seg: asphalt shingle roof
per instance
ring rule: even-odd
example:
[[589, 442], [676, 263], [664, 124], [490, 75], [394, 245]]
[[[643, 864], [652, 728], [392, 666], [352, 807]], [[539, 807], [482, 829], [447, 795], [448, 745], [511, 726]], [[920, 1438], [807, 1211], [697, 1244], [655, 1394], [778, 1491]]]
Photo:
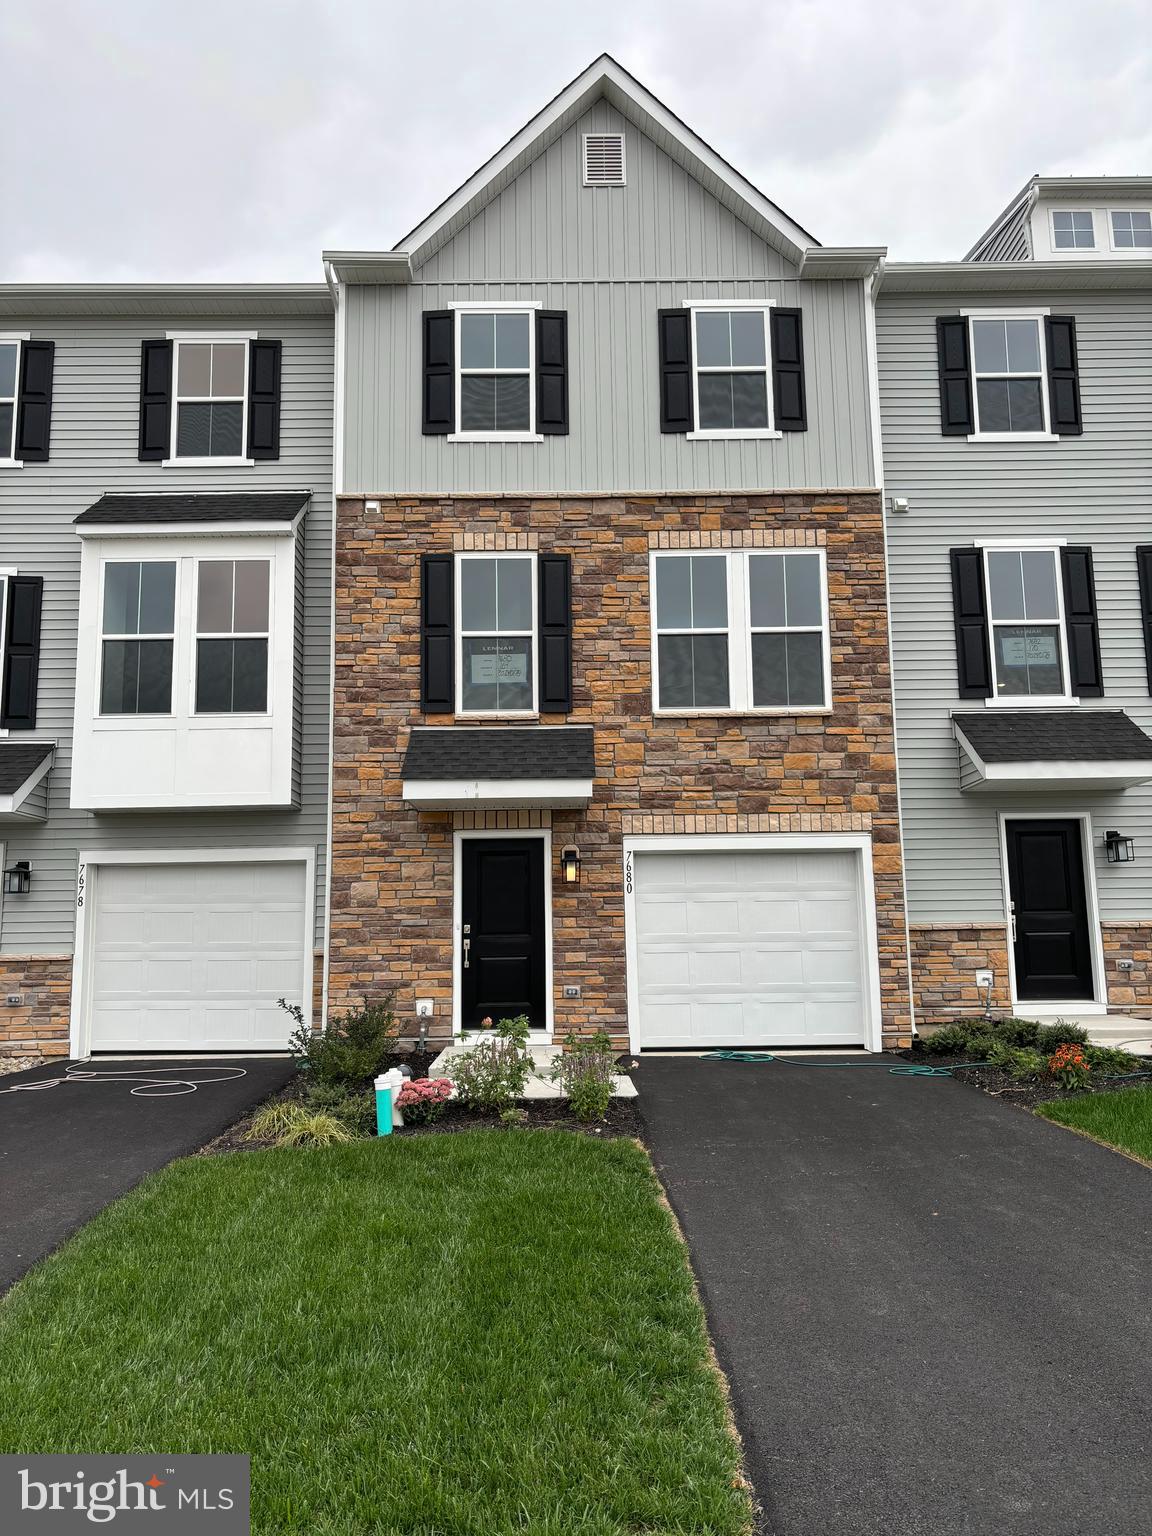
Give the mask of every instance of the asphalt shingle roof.
[[14, 794], [54, 751], [54, 744], [45, 742], [18, 744], [6, 742], [0, 744], [0, 794], [7, 795]]
[[106, 494], [73, 520], [75, 524], [152, 524], [272, 522], [291, 522], [311, 498], [308, 491], [262, 493], [256, 492], [135, 495]]
[[1046, 710], [1006, 711], [990, 709], [953, 713], [953, 721], [983, 762], [1070, 761], [1101, 762], [1152, 760], [1152, 739], [1122, 710]]
[[403, 780], [536, 780], [590, 779], [594, 776], [593, 729], [578, 727], [491, 727], [413, 728], [402, 764]]

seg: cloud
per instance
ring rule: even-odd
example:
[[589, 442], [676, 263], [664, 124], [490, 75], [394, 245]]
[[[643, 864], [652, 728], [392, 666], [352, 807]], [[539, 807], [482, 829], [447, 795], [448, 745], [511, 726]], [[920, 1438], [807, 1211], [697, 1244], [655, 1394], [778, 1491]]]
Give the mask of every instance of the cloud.
[[38, 7], [6, 7], [0, 22], [6, 88], [0, 99], [0, 274], [8, 281], [316, 279], [323, 246], [390, 247], [600, 51], [610, 51], [765, 192], [826, 243], [879, 243], [905, 259], [958, 257], [1032, 172], [1152, 173], [1152, 55], [1138, 44], [1148, 35], [1148, 0], [1100, 0], [1088, 22], [1073, 0], [957, 0], [949, 7], [899, 0], [712, 0], [587, 0], [579, 10], [511, 0], [482, 7], [459, 0], [416, 8], [371, 0], [103, 0], [42, 0]]

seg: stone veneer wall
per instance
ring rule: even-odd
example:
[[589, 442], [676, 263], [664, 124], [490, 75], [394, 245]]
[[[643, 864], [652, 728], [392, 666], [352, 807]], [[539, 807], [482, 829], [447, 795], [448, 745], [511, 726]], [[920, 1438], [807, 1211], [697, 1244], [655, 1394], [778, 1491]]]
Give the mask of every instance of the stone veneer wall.
[[[1138, 921], [1102, 922], [1102, 942], [1109, 1008], [1119, 1012], [1131, 1011], [1143, 1015], [1152, 1011], [1152, 923]], [[1122, 959], [1134, 961], [1132, 971], [1119, 970], [1117, 962]]]
[[991, 1003], [994, 1013], [1011, 1012], [1006, 925], [973, 926], [911, 923], [910, 928], [915, 1013], [917, 1026], [938, 1026], [983, 1013], [985, 1005], [975, 983], [975, 971], [989, 968], [995, 973]]
[[[0, 1072], [15, 1070], [47, 1059], [67, 1057], [69, 1050], [70, 1003], [72, 956], [26, 957], [0, 956]], [[3, 999], [9, 994], [22, 994], [25, 1003], [15, 1007], [8, 1007]]]
[[[423, 716], [419, 708], [421, 553], [459, 549], [550, 549], [571, 554], [573, 564], [574, 708], [568, 717], [544, 717], [545, 723], [594, 725], [597, 769], [594, 800], [588, 810], [542, 816], [553, 836], [553, 978], [556, 1034], [604, 1027], [626, 1044], [625, 956], [621, 837], [651, 818], [695, 831], [786, 830], [870, 831], [873, 847], [885, 1038], [890, 1045], [909, 1039], [907, 952], [897, 811], [881, 507], [877, 494], [533, 498], [401, 497], [339, 498], [337, 537], [332, 898], [329, 1004], [334, 1009], [393, 992], [406, 1030], [417, 994], [435, 999], [437, 1034], [452, 1029], [453, 827], [475, 826], [477, 813], [418, 813], [401, 802], [400, 764], [411, 726], [452, 724], [452, 716]], [[834, 709], [827, 716], [652, 716], [648, 560], [651, 548], [819, 547], [828, 552]], [[578, 887], [564, 886], [555, 863], [569, 841], [580, 848], [583, 872]], [[563, 999], [564, 984], [580, 984], [579, 1001]], [[482, 825], [523, 824], [484, 817]]]

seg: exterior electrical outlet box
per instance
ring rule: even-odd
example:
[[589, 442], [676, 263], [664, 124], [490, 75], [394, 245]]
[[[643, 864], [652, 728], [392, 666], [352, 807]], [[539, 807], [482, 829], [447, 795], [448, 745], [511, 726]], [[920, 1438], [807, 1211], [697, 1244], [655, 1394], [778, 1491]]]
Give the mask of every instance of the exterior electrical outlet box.
[[14, 1007], [22, 1006], [24, 1002], [24, 998], [22, 994], [15, 993], [6, 995], [6, 1002], [7, 1006]]
[[1130, 959], [1121, 959], [1117, 961], [1117, 968], [1122, 971], [1132, 971], [1134, 968], [1134, 962]]
[[433, 1000], [428, 998], [417, 998], [415, 1007], [417, 1018], [426, 1018], [433, 1016]]
[[581, 995], [581, 989], [579, 985], [566, 985], [563, 990], [563, 994], [566, 999], [579, 999]]

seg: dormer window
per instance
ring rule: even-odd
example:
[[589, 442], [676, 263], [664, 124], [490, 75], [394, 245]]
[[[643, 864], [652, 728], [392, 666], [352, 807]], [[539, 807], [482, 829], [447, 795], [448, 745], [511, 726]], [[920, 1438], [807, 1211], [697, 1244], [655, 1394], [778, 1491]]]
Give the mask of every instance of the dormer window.
[[1051, 214], [1053, 248], [1057, 250], [1095, 249], [1094, 217], [1091, 210], [1076, 210], [1054, 209]]
[[1152, 210], [1132, 210], [1111, 210], [1110, 217], [1113, 248], [1118, 250], [1127, 249], [1152, 249]]

